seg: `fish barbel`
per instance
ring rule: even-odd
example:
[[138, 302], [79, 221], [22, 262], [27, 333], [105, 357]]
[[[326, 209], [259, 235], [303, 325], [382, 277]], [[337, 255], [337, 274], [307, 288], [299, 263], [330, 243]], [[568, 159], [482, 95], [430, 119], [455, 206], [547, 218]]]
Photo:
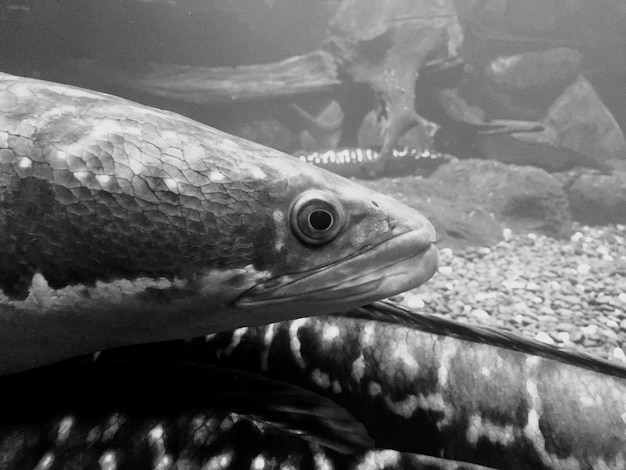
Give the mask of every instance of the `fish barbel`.
[[396, 201], [332, 174], [312, 167], [282, 153], [224, 133], [181, 116], [100, 93], [49, 82], [0, 74], [0, 375], [18, 371], [87, 352], [124, 345], [196, 336], [246, 325], [256, 325], [305, 315], [327, 313], [363, 304], [416, 287], [435, 274], [438, 258], [433, 227], [422, 215]]

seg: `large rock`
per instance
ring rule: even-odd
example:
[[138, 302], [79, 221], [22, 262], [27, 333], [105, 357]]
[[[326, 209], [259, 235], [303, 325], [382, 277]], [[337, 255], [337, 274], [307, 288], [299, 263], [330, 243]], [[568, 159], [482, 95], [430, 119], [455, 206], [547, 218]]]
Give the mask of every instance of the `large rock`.
[[517, 93], [532, 90], [539, 90], [546, 87], [560, 86], [564, 87], [572, 83], [579, 75], [582, 59], [581, 53], [576, 50], [568, 48], [553, 48], [545, 51], [532, 51], [510, 56], [501, 56], [491, 62], [485, 72], [485, 76], [498, 90], [513, 93]]
[[459, 197], [435, 181], [414, 176], [399, 178], [383, 178], [376, 180], [359, 181], [364, 185], [395, 198], [420, 211], [433, 223], [437, 233], [439, 247], [463, 248], [467, 246], [491, 246], [503, 239], [502, 226], [489, 211], [476, 205], [475, 202], [463, 196]]
[[617, 223], [626, 224], [626, 170], [618, 171], [611, 175], [600, 175], [590, 174], [582, 175], [569, 186], [568, 191], [571, 206], [574, 217], [583, 223], [604, 225], [611, 223]]
[[556, 131], [559, 143], [563, 146], [602, 162], [613, 159], [626, 159], [626, 140], [617, 122], [586, 79], [579, 77], [577, 81], [568, 87], [565, 91], [553, 104], [549, 110], [543, 122], [548, 126]]
[[535, 231], [558, 237], [568, 236], [571, 231], [571, 216], [567, 196], [558, 180], [546, 172], [538, 168], [507, 165], [496, 162], [477, 160], [461, 160], [440, 167], [430, 178], [443, 188], [447, 188], [451, 197], [471, 199], [476, 207], [481, 207], [493, 213], [500, 224], [516, 231]]
[[474, 137], [473, 145], [476, 155], [481, 158], [488, 159], [510, 164], [523, 165], [528, 165], [540, 168], [552, 173], [566, 171], [576, 167], [585, 167], [607, 172], [612, 171], [612, 166], [597, 160], [588, 155], [566, 147], [559, 142], [556, 131], [550, 128], [546, 128], [542, 131], [513, 133], [479, 133]]
[[421, 211], [433, 221], [442, 245], [455, 247], [472, 245], [479, 246], [493, 245], [502, 239], [502, 229], [509, 228], [516, 232], [538, 232], [558, 237], [571, 235], [571, 220], [568, 199], [559, 181], [545, 171], [536, 168], [505, 165], [498, 162], [478, 160], [462, 160], [443, 165], [428, 178], [424, 179], [409, 177], [398, 179], [384, 179], [362, 183], [394, 197]]

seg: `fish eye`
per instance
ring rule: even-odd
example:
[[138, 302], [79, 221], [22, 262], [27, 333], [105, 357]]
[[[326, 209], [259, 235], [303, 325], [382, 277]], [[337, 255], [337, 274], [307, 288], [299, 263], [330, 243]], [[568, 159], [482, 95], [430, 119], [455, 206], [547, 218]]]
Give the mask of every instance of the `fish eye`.
[[330, 195], [320, 191], [310, 191], [303, 194], [294, 204], [291, 211], [291, 226], [293, 231], [299, 240], [306, 244], [313, 245], [319, 245], [327, 243], [333, 240], [339, 234], [345, 223], [345, 211], [340, 202]]

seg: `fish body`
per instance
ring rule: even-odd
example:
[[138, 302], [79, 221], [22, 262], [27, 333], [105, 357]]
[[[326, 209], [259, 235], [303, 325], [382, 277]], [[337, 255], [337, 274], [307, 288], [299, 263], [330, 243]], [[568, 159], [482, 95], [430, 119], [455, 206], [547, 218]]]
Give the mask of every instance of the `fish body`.
[[412, 174], [419, 174], [423, 176], [427, 176], [434, 172], [440, 165], [450, 162], [453, 156], [410, 148], [399, 148], [393, 149], [388, 158], [384, 163], [383, 173], [375, 171], [382, 163], [380, 152], [374, 149], [347, 148], [340, 150], [332, 150], [297, 155], [300, 160], [330, 171], [347, 178], [371, 179], [375, 177], [385, 177], [404, 176]]
[[[0, 406], [0, 467], [9, 470], [89, 468], [106, 470], [149, 469], [216, 469], [373, 470], [377, 469], [488, 470], [480, 466], [386, 449], [371, 449], [372, 442], [361, 424], [341, 407], [330, 400], [295, 386], [243, 372], [217, 369], [203, 364], [177, 363], [148, 364], [110, 361], [71, 361], [0, 378], [4, 398]], [[49, 387], [44, 400], [39, 395], [41, 386]]]
[[323, 170], [316, 169], [279, 152], [221, 132], [178, 115], [133, 103], [113, 96], [49, 82], [0, 74], [0, 374], [15, 372], [87, 352], [129, 344], [188, 337], [302, 315], [330, 312], [364, 303], [415, 287], [429, 278], [437, 268], [434, 228], [423, 216], [402, 204]]
[[566, 352], [504, 332], [461, 324], [450, 320], [404, 312], [398, 308], [381, 302], [350, 313], [357, 318], [334, 316], [302, 319], [216, 335], [195, 343], [195, 360], [212, 359], [216, 364], [261, 372], [275, 379], [288, 381], [329, 397], [344, 407], [364, 425], [378, 446], [470, 462], [502, 469], [533, 469], [558, 470], [603, 469], [623, 470], [626, 466], [626, 368], [584, 355]]

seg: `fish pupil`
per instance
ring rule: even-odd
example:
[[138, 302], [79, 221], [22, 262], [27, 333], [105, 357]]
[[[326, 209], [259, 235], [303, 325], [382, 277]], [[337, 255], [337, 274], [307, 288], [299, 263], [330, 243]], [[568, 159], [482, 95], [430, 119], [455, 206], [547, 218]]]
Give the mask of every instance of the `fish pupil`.
[[332, 216], [329, 212], [320, 210], [315, 210], [310, 214], [309, 218], [309, 222], [314, 229], [320, 231], [326, 230], [331, 227], [333, 220]]

